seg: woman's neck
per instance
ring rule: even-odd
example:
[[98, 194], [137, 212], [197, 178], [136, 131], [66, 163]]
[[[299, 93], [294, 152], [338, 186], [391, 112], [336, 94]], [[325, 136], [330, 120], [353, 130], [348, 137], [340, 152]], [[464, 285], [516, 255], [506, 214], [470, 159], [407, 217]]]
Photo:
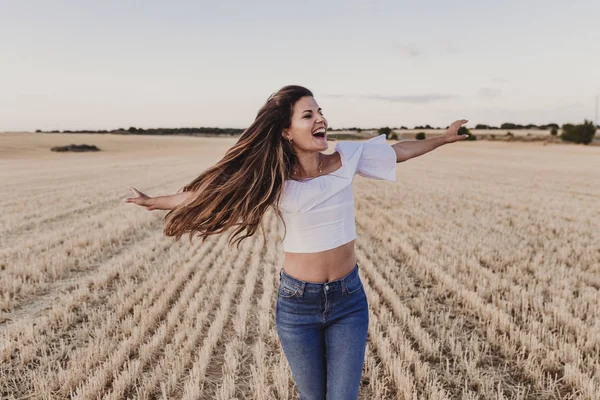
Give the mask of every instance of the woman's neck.
[[299, 155], [297, 158], [297, 163], [292, 166], [291, 178], [295, 179], [306, 179], [318, 176], [322, 173], [323, 169], [324, 160], [324, 156], [319, 152], [312, 152], [305, 155]]

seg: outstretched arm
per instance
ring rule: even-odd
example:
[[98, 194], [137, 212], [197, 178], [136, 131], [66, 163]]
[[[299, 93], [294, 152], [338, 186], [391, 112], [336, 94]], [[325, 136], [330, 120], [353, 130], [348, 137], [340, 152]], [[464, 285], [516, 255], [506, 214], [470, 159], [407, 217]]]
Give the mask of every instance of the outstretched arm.
[[157, 209], [162, 210], [172, 210], [187, 199], [193, 193], [189, 191], [172, 195], [152, 197], [148, 196], [134, 188], [129, 187], [136, 196], [137, 197], [128, 198], [124, 199], [124, 202], [131, 203], [145, 207], [148, 211]]
[[190, 190], [186, 192], [178, 193], [178, 194], [162, 196], [152, 197], [149, 200], [149, 205], [150, 209], [172, 210], [173, 209], [186, 200], [187, 200], [192, 193]]
[[396, 153], [397, 159], [397, 163], [419, 156], [433, 150], [441, 145], [455, 142], [461, 140], [465, 140], [469, 135], [458, 135], [457, 132], [461, 125], [465, 124], [468, 120], [463, 119], [453, 122], [446, 131], [444, 135], [423, 140], [418, 140], [402, 141], [392, 145]]

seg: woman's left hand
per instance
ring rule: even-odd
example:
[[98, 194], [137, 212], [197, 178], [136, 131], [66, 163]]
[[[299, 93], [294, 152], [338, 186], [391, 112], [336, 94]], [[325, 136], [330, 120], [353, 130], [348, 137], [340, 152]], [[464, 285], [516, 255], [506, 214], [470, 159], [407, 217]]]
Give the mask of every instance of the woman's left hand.
[[458, 135], [457, 133], [460, 127], [465, 124], [469, 120], [464, 119], [458, 120], [453, 122], [446, 131], [444, 135], [445, 143], [452, 143], [461, 140], [465, 140], [469, 135]]

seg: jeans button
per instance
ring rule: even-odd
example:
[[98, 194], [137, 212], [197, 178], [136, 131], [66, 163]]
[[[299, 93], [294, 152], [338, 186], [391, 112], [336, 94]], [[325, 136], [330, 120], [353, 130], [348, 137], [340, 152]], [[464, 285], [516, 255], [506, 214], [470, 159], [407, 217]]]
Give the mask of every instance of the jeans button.
[[329, 288], [328, 284], [327, 286], [326, 284], [325, 289], [328, 290]]

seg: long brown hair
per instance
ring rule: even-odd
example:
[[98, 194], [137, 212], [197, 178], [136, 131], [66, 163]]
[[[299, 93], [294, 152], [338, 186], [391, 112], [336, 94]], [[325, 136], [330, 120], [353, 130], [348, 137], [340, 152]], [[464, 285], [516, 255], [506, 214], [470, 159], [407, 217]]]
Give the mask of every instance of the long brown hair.
[[303, 96], [313, 96], [311, 91], [301, 86], [289, 85], [272, 94], [258, 112], [254, 122], [243, 133], [235, 145], [229, 149], [221, 160], [203, 172], [191, 182], [182, 188], [183, 192], [191, 191], [196, 192], [183, 203], [168, 213], [164, 219], [164, 235], [175, 236], [177, 242], [183, 234], [189, 233], [190, 243], [194, 235], [201, 236], [203, 243], [208, 236], [221, 233], [232, 227], [237, 227], [230, 237], [230, 245], [234, 243], [234, 237], [242, 235], [236, 239], [238, 249], [242, 240], [253, 235], [260, 225], [266, 242], [264, 228], [261, 223], [262, 217], [270, 206], [286, 226], [278, 206], [285, 179], [289, 176], [292, 163], [296, 157], [293, 147], [282, 135], [282, 130], [290, 127], [294, 104]]

